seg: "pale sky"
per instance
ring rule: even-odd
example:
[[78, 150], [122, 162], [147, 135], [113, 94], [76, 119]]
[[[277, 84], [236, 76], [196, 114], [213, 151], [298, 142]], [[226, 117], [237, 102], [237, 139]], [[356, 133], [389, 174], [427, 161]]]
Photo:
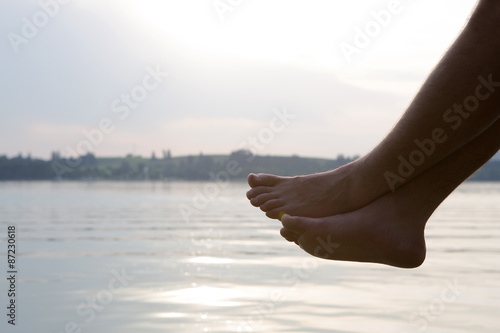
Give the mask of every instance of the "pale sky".
[[[171, 149], [173, 156], [192, 154], [225, 154], [240, 148], [249, 148], [260, 154], [335, 158], [338, 154], [353, 155], [368, 152], [393, 126], [431, 70], [462, 29], [477, 0], [388, 0], [384, 1], [364, 0], [129, 0], [51, 0], [31, 1], [3, 0], [0, 4], [1, 39], [0, 46], [0, 155], [30, 154], [34, 157], [49, 158], [52, 151], [60, 151], [64, 157], [89, 150], [99, 156], [125, 156], [128, 152], [149, 157], [154, 150], [160, 156], [163, 149]], [[286, 110], [288, 117], [276, 118]]]

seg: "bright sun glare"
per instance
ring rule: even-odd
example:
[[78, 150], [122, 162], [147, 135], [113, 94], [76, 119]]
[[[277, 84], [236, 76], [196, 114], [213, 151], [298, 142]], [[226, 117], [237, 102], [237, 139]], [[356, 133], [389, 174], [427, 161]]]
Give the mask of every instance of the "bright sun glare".
[[[237, 8], [232, 12], [226, 12], [227, 19], [222, 21], [210, 1], [196, 9], [189, 1], [184, 2], [166, 3], [154, 0], [146, 2], [134, 2], [130, 4], [134, 16], [140, 18], [143, 24], [155, 33], [161, 44], [167, 39], [173, 40], [180, 44], [203, 54], [218, 56], [240, 58], [258, 61], [269, 61], [283, 63], [292, 63], [298, 65], [331, 66], [335, 61], [333, 54], [336, 44], [332, 37], [333, 27], [341, 22], [314, 17], [321, 14], [315, 11], [298, 16], [300, 8], [296, 4], [287, 6], [287, 15], [283, 15], [283, 6], [282, 2], [266, 5], [266, 11], [262, 11], [263, 6], [258, 6], [247, 3], [240, 5], [245, 6], [244, 10]], [[328, 21], [328, 27], [323, 24]]]

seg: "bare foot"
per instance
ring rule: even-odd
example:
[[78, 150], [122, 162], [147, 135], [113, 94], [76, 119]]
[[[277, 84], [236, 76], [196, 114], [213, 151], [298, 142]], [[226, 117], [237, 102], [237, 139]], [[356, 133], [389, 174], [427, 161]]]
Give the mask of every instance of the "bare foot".
[[380, 263], [403, 268], [412, 268], [420, 266], [425, 259], [426, 249], [424, 237], [424, 229], [426, 221], [430, 215], [427, 210], [414, 204], [415, 197], [405, 197], [398, 192], [388, 194], [359, 210], [349, 213], [335, 216], [319, 218], [297, 217], [286, 215], [282, 216], [282, 223], [284, 227], [281, 231], [282, 236], [288, 240], [296, 243], [304, 250], [310, 254], [325, 259], [364, 262]]
[[281, 231], [281, 235], [288, 240], [296, 243], [307, 252], [315, 256], [327, 259], [380, 263], [403, 268], [411, 268], [419, 266], [424, 261], [426, 252], [424, 233], [425, 224], [434, 211], [453, 190], [493, 156], [500, 147], [500, 120], [499, 120], [479, 136], [428, 170], [397, 190], [386, 194], [360, 209], [349, 213], [330, 217], [314, 218], [283, 215], [281, 219], [284, 228]]
[[250, 174], [247, 179], [251, 188], [247, 193], [247, 197], [252, 205], [261, 209], [270, 218], [278, 219], [284, 213], [291, 215], [313, 217], [326, 217], [355, 210], [367, 204], [378, 197], [373, 188], [359, 188], [358, 183], [353, 177], [359, 174], [355, 172], [354, 162], [331, 171], [303, 176], [289, 177], [284, 177], [266, 174]]

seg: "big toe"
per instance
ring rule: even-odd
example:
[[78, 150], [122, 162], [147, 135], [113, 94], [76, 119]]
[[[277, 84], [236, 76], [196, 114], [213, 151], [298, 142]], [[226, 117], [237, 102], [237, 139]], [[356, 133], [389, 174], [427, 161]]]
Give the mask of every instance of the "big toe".
[[249, 174], [248, 179], [247, 177], [248, 183], [251, 187], [264, 186], [273, 186], [278, 183], [281, 178], [281, 177], [273, 175], [267, 174]]
[[288, 230], [297, 234], [301, 234], [305, 232], [314, 222], [314, 219], [302, 217], [292, 216], [285, 214], [281, 217], [281, 221], [284, 228]]
[[297, 245], [298, 243], [298, 239], [300, 235], [294, 232], [284, 228], [283, 227], [280, 231], [281, 236], [287, 240], [287, 241], [296, 243]]

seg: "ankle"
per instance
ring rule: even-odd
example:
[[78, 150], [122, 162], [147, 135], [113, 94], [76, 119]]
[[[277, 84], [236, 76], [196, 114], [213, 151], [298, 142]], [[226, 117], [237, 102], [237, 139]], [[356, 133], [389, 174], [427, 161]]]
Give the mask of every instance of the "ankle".
[[361, 197], [364, 198], [364, 206], [365, 205], [386, 193], [389, 192], [389, 188], [385, 182], [383, 177], [377, 177], [377, 171], [375, 171], [367, 156], [365, 156], [347, 165], [350, 167], [345, 171], [348, 171], [346, 175], [346, 183], [348, 186], [349, 192], [348, 194], [349, 198], [359, 201]]

